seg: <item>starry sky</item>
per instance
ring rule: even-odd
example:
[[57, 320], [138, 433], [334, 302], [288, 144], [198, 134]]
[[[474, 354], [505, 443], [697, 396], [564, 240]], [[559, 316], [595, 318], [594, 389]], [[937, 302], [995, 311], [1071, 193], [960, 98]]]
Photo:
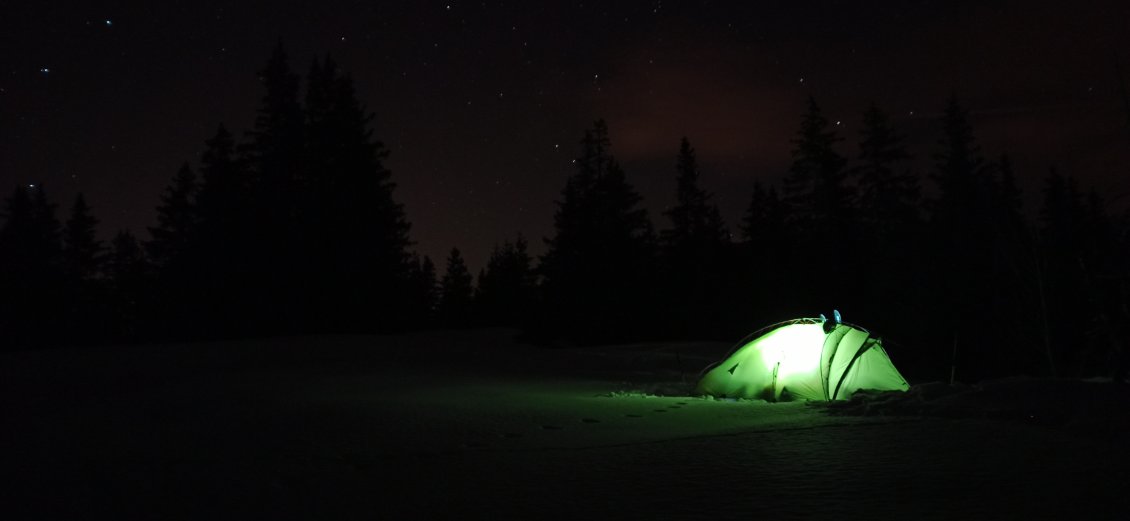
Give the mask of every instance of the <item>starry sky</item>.
[[939, 113], [952, 92], [971, 112], [975, 133], [986, 155], [1010, 154], [1032, 210], [1042, 178], [1052, 166], [1099, 189], [1116, 206], [1130, 204], [1130, 130], [1119, 87], [1119, 71], [1130, 79], [1130, 3], [1119, 1], [734, 1], [414, 1], [224, 2], [220, 1], [82, 2], [17, 0], [0, 5], [0, 188], [5, 198], [15, 184], [43, 184], [64, 215], [76, 192], [82, 191], [103, 225], [103, 238], [124, 227], [147, 239], [158, 197], [183, 160], [197, 165], [204, 142], [221, 122], [238, 135], [250, 129], [261, 92], [255, 75], [281, 40], [296, 71], [304, 73], [314, 57], [329, 53], [355, 80], [360, 98], [374, 114], [375, 136], [386, 144], [398, 201], [405, 205], [417, 250], [441, 263], [450, 247], [460, 247], [474, 272], [484, 265], [492, 245], [523, 233], [535, 254], [545, 250], [541, 239], [551, 234], [554, 207], [585, 129], [598, 117], [607, 120], [615, 153], [661, 229], [666, 223], [659, 213], [674, 200], [674, 163], [680, 137], [687, 136], [699, 154], [702, 181], [734, 230], [756, 180], [775, 183], [787, 170], [792, 139], [809, 95], [817, 100], [845, 139], [839, 152], [855, 156], [857, 127], [867, 103], [876, 102], [906, 136], [920, 173], [926, 174], [939, 134]]

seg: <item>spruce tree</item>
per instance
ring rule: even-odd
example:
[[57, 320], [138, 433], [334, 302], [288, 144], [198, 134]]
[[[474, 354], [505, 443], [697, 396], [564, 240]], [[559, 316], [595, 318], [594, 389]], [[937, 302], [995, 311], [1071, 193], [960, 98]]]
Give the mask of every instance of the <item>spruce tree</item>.
[[152, 310], [148, 309], [152, 297], [147, 290], [151, 287], [149, 265], [139, 242], [133, 234], [127, 230], [121, 230], [113, 238], [106, 265], [110, 286], [110, 292], [114, 315], [116, 319], [116, 334], [120, 339], [128, 341], [136, 340], [146, 333], [146, 321], [151, 318]]
[[948, 342], [939, 342], [937, 357], [957, 343], [966, 360], [978, 355], [982, 363], [978, 368], [968, 368], [967, 376], [977, 376], [973, 371], [992, 372], [1007, 362], [1001, 339], [994, 338], [1000, 328], [1001, 318], [992, 316], [997, 306], [994, 287], [1001, 282], [995, 276], [997, 224], [992, 206], [994, 187], [992, 165], [985, 160], [974, 137], [968, 114], [953, 96], [947, 103], [942, 122], [942, 137], [939, 142], [932, 176], [937, 185], [937, 197], [931, 202], [930, 227], [932, 271], [924, 279], [934, 284], [932, 300], [935, 309], [931, 314], [946, 324], [952, 335]]
[[408, 311], [407, 319], [413, 328], [428, 328], [434, 325], [435, 318], [439, 297], [439, 289], [435, 266], [432, 260], [427, 256], [421, 257], [414, 253], [409, 263], [409, 269], [406, 307]]
[[189, 164], [185, 161], [161, 195], [160, 204], [157, 208], [157, 226], [147, 228], [152, 238], [144, 245], [154, 265], [164, 267], [185, 255], [195, 234], [199, 219], [195, 200], [198, 187], [196, 177]]
[[64, 314], [60, 319], [60, 329], [68, 342], [76, 344], [102, 341], [107, 339], [111, 333], [109, 326], [109, 311], [105, 303], [104, 281], [100, 280], [103, 245], [96, 237], [96, 228], [98, 221], [93, 215], [83, 196], [80, 192], [76, 197], [62, 231], [63, 302]]
[[979, 147], [975, 141], [966, 110], [961, 107], [956, 97], [950, 97], [943, 116], [943, 135], [938, 144], [939, 149], [935, 156], [935, 169], [932, 177], [938, 186], [938, 196], [932, 203], [931, 220], [945, 231], [950, 238], [955, 240], [982, 227], [987, 222], [986, 205], [992, 187], [991, 174]]
[[861, 226], [879, 241], [900, 241], [918, 226], [920, 189], [917, 177], [911, 173], [907, 164], [910, 158], [904, 144], [905, 138], [891, 127], [888, 116], [873, 104], [865, 112], [859, 146], [858, 165], [851, 171], [857, 178], [858, 203]]
[[441, 326], [447, 328], [463, 328], [471, 325], [471, 318], [473, 290], [473, 279], [458, 249], [454, 247], [448, 256], [445, 273], [441, 281], [438, 308], [438, 312]]
[[484, 325], [495, 326], [521, 326], [526, 325], [535, 296], [535, 285], [532, 270], [532, 260], [527, 251], [528, 244], [520, 235], [514, 242], [506, 241], [501, 245], [495, 245], [485, 269], [480, 272], [475, 300], [480, 319]]
[[249, 140], [242, 148], [251, 176], [250, 225], [256, 231], [248, 237], [251, 258], [259, 268], [252, 273], [251, 290], [262, 297], [259, 304], [248, 311], [257, 328], [273, 332], [300, 331], [307, 329], [306, 314], [302, 308], [309, 299], [304, 286], [295, 286], [281, 281], [306, 278], [311, 274], [302, 272], [303, 267], [311, 265], [316, 252], [311, 243], [312, 225], [304, 221], [306, 150], [306, 140], [302, 109], [299, 99], [300, 77], [291, 71], [287, 56], [280, 43], [275, 48], [265, 67], [257, 74], [263, 92], [252, 129], [248, 134]]
[[755, 181], [751, 200], [744, 214], [741, 226], [742, 237], [744, 241], [751, 243], [752, 247], [762, 250], [766, 249], [768, 245], [777, 245], [787, 237], [787, 215], [783, 204], [778, 195], [775, 187], [771, 185], [767, 188], [759, 181]]
[[599, 119], [582, 140], [582, 152], [576, 161], [577, 171], [567, 180], [554, 217], [555, 236], [546, 240], [548, 248], [539, 268], [542, 275], [546, 306], [542, 311], [541, 334], [553, 337], [569, 337], [573, 340], [592, 341], [632, 337], [647, 333], [644, 327], [646, 319], [654, 317], [655, 235], [646, 211], [639, 206], [641, 198], [627, 182], [623, 171], [611, 154], [607, 125]]
[[192, 306], [191, 312], [182, 316], [194, 323], [180, 324], [187, 333], [214, 337], [244, 335], [253, 332], [247, 313], [257, 307], [262, 296], [256, 293], [250, 283], [258, 267], [249, 251], [253, 231], [250, 225], [249, 198], [249, 179], [245, 164], [236, 153], [234, 139], [224, 126], [220, 125], [215, 135], [205, 142], [206, 148], [202, 155], [201, 184], [196, 200], [199, 218], [198, 230], [193, 241], [190, 267], [177, 274], [187, 278], [179, 286], [188, 292], [185, 304]]
[[6, 339], [6, 347], [15, 349], [50, 345], [62, 339], [58, 321], [65, 316], [63, 274], [59, 223], [55, 215], [55, 205], [48, 201], [44, 188], [40, 185], [17, 186], [4, 204], [3, 213], [4, 222], [0, 229], [0, 295], [5, 295], [0, 301], [0, 336]]
[[671, 228], [662, 231], [660, 236], [664, 261], [665, 275], [670, 284], [666, 296], [671, 314], [667, 323], [672, 326], [674, 334], [683, 336], [699, 334], [717, 329], [723, 283], [729, 276], [723, 267], [728, 235], [717, 207], [710, 200], [713, 196], [699, 186], [699, 175], [696, 154], [686, 137], [681, 140], [676, 165], [676, 204], [663, 213], [671, 220]]
[[794, 252], [798, 241], [790, 227], [792, 223], [784, 203], [779, 197], [775, 186], [755, 181], [751, 198], [740, 224], [742, 242], [737, 249], [739, 269], [734, 284], [737, 294], [730, 298], [735, 324], [747, 321], [749, 316], [779, 317], [783, 319], [797, 307], [803, 308], [804, 304], [789, 301], [789, 297], [796, 292], [788, 290], [788, 281], [778, 275], [785, 270], [793, 269], [797, 260]]
[[280, 43], [275, 48], [265, 67], [257, 74], [264, 92], [257, 110], [253, 130], [249, 132], [250, 141], [245, 150], [256, 178], [258, 191], [267, 204], [266, 208], [286, 214], [293, 210], [298, 188], [297, 183], [302, 175], [304, 135], [302, 106], [299, 101], [299, 76], [291, 71], [287, 56]]
[[77, 281], [88, 281], [95, 278], [99, 273], [100, 264], [102, 260], [103, 245], [96, 237], [96, 228], [99, 221], [91, 213], [90, 207], [86, 204], [83, 194], [78, 193], [71, 208], [70, 216], [66, 222], [63, 231], [62, 240], [64, 269], [70, 278]]
[[898, 327], [903, 324], [913, 324], [913, 317], [921, 315], [919, 282], [924, 274], [920, 265], [923, 224], [920, 208], [920, 189], [918, 177], [909, 168], [910, 155], [905, 148], [905, 137], [893, 128], [886, 114], [873, 104], [864, 113], [856, 165], [850, 170], [857, 183], [859, 228], [858, 233], [863, 252], [877, 252], [856, 265], [855, 279], [868, 281], [861, 286], [858, 312], [864, 316], [887, 317], [893, 322], [889, 333], [897, 335], [914, 334], [914, 330], [904, 331]]
[[247, 197], [249, 190], [249, 181], [244, 162], [236, 154], [234, 138], [221, 123], [213, 137], [205, 141], [206, 148], [202, 155], [201, 184], [196, 200], [200, 221], [200, 232], [206, 242], [222, 242], [234, 241], [236, 236], [246, 224], [245, 220], [247, 213]]
[[[831, 308], [852, 309], [858, 304], [853, 301], [859, 294], [854, 286], [860, 282], [852, 276], [860, 262], [853, 210], [853, 194], [846, 182], [845, 159], [833, 148], [840, 140], [814, 99], [810, 98], [797, 135], [793, 141], [792, 162], [783, 182], [783, 201], [786, 207], [789, 229], [797, 238], [788, 262], [794, 270], [814, 275], [798, 281], [792, 296], [798, 299], [792, 312], [799, 313], [806, 309], [822, 309]], [[828, 258], [828, 250], [833, 244], [835, 251], [834, 261]]]
[[676, 166], [676, 204], [663, 213], [671, 220], [671, 228], [661, 231], [662, 244], [670, 252], [709, 249], [717, 249], [728, 240], [728, 234], [716, 205], [711, 202], [712, 195], [700, 187], [697, 159], [695, 151], [685, 137], [681, 141]]
[[784, 181], [784, 201], [789, 209], [790, 218], [794, 220], [799, 232], [825, 235], [849, 232], [853, 198], [852, 190], [846, 185], [845, 159], [835, 151], [834, 146], [841, 140], [830, 126], [829, 122], [814, 99], [810, 99], [797, 136], [793, 141], [792, 162]]
[[341, 74], [328, 56], [323, 62], [315, 61], [310, 70], [305, 106], [308, 146], [307, 195], [303, 210], [304, 221], [313, 227], [305, 236], [316, 254], [312, 276], [323, 286], [313, 300], [337, 308], [339, 312], [325, 318], [329, 327], [353, 329], [395, 329], [404, 320], [402, 300], [408, 298], [409, 246], [409, 225], [402, 207], [393, 197], [395, 185], [383, 163], [388, 153], [381, 142], [374, 139], [371, 127], [373, 117], [356, 98], [352, 79]]

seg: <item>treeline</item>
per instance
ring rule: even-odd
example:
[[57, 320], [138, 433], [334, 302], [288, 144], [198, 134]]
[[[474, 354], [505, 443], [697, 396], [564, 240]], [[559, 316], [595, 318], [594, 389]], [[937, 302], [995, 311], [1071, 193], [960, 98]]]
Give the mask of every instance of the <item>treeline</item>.
[[5, 297], [0, 319], [6, 346], [22, 346], [130, 340], [230, 338], [251, 335], [389, 331], [424, 326], [423, 317], [430, 312], [430, 282], [420, 278], [419, 263], [409, 255], [409, 226], [402, 208], [393, 198], [394, 185], [382, 161], [388, 153], [369, 128], [372, 117], [355, 95], [353, 83], [330, 58], [314, 60], [304, 81], [292, 71], [280, 46], [258, 76], [264, 91], [251, 132], [239, 139], [222, 126], [207, 140], [197, 168], [185, 162], [162, 195], [149, 239], [140, 241], [127, 232], [119, 233], [108, 250], [94, 238], [95, 221], [80, 195], [62, 232], [42, 186], [18, 186], [5, 204], [5, 221], [0, 233], [0, 257]]
[[814, 100], [810, 102], [794, 138], [791, 167], [778, 184], [756, 184], [742, 221], [729, 227], [699, 180], [698, 157], [685, 137], [673, 159], [677, 201], [663, 212], [658, 230], [614, 155], [608, 127], [600, 120], [584, 133], [574, 171], [561, 190], [545, 255], [533, 258], [523, 237], [497, 245], [484, 269], [472, 276], [457, 249], [452, 249], [439, 275], [433, 260], [411, 252], [410, 228], [383, 160], [388, 152], [371, 134], [371, 115], [355, 95], [352, 80], [329, 58], [315, 60], [302, 82], [279, 47], [259, 75], [264, 91], [252, 129], [239, 139], [221, 125], [207, 141], [198, 165], [183, 164], [160, 198], [157, 221], [146, 240], [120, 231], [108, 246], [95, 239], [97, 221], [80, 193], [62, 224], [42, 186], [18, 186], [4, 203], [0, 240], [0, 333], [9, 350], [51, 345], [327, 333], [374, 333], [426, 328], [521, 327], [529, 340], [553, 345], [680, 338], [734, 339], [773, 321], [841, 309], [847, 318], [883, 336], [897, 364], [916, 379], [945, 379], [955, 363], [959, 379], [1018, 373], [1066, 375], [1122, 373], [1125, 365], [1128, 244], [1100, 195], [1053, 169], [1044, 178], [1037, 220], [1027, 219], [1008, 157], [987, 157], [977, 145], [967, 114], [955, 99], [948, 101], [929, 172], [915, 172], [904, 138], [876, 106], [863, 114], [860, 141], [851, 153]]

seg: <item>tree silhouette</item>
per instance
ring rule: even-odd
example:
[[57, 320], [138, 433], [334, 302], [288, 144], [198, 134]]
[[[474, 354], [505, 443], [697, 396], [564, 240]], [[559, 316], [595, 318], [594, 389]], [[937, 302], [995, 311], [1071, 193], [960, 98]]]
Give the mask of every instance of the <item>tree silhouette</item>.
[[841, 140], [829, 126], [829, 122], [814, 99], [810, 98], [807, 111], [803, 116], [800, 130], [793, 141], [792, 162], [784, 181], [784, 201], [789, 209], [789, 215], [800, 232], [826, 235], [850, 231], [853, 194], [846, 184], [845, 159], [834, 150], [835, 144]]
[[405, 305], [409, 310], [408, 317], [413, 328], [429, 328], [434, 326], [439, 298], [439, 289], [435, 266], [432, 260], [427, 256], [421, 257], [417, 254], [413, 254], [409, 263], [408, 286], [408, 297]]
[[480, 272], [475, 300], [476, 306], [482, 324], [492, 326], [525, 326], [529, 320], [531, 307], [535, 304], [535, 283], [531, 265], [533, 261], [527, 251], [527, 242], [520, 235], [514, 242], [506, 241], [500, 246], [496, 244], [488, 261], [486, 268]]
[[188, 303], [192, 306], [191, 315], [199, 317], [194, 324], [185, 324], [188, 332], [213, 336], [237, 336], [250, 334], [247, 314], [255, 299], [249, 283], [256, 267], [248, 249], [250, 242], [248, 203], [250, 185], [245, 163], [236, 155], [234, 139], [224, 126], [220, 125], [215, 135], [206, 141], [201, 163], [201, 185], [196, 198], [196, 205], [199, 217], [199, 227], [191, 252], [190, 274], [185, 274], [191, 282], [185, 288], [189, 293]]
[[338, 72], [336, 64], [328, 56], [323, 62], [314, 61], [308, 79], [306, 110], [307, 147], [309, 162], [307, 189], [308, 198], [304, 206], [305, 222], [317, 226], [306, 235], [312, 242], [314, 277], [321, 289], [312, 300], [316, 309], [330, 310], [321, 315], [322, 328], [358, 330], [397, 328], [405, 319], [403, 301], [409, 288], [408, 224], [401, 205], [394, 201], [391, 174], [382, 164], [387, 152], [382, 143], [373, 139], [370, 125], [373, 118], [356, 98], [352, 80]]
[[44, 188], [40, 185], [16, 186], [4, 205], [4, 224], [0, 228], [0, 294], [7, 296], [0, 301], [0, 332], [6, 339], [5, 345], [11, 348], [34, 347], [52, 344], [58, 340], [61, 332], [55, 325], [63, 316], [63, 278], [59, 223], [55, 215], [55, 206], [48, 202]]
[[728, 241], [728, 234], [717, 207], [710, 202], [713, 196], [699, 186], [699, 176], [696, 153], [685, 136], [681, 141], [676, 166], [676, 204], [665, 211], [664, 215], [670, 219], [672, 227], [661, 232], [662, 245], [670, 252], [716, 247]]
[[676, 165], [676, 204], [663, 213], [671, 220], [671, 228], [662, 231], [660, 236], [668, 285], [666, 299], [670, 303], [668, 307], [672, 314], [667, 323], [674, 329], [674, 334], [682, 336], [717, 329], [720, 317], [721, 291], [729, 285], [723, 283], [729, 277], [725, 265], [729, 236], [716, 205], [709, 201], [713, 197], [699, 186], [699, 176], [696, 154], [686, 137], [681, 140]]
[[764, 249], [766, 243], [774, 245], [779, 244], [786, 238], [787, 214], [783, 203], [780, 199], [774, 186], [765, 187], [760, 181], [755, 181], [751, 201], [743, 215], [743, 219], [740, 227], [743, 240], [753, 244], [754, 248]]
[[112, 241], [106, 265], [107, 274], [110, 284], [111, 305], [116, 319], [116, 333], [119, 339], [129, 341], [137, 340], [147, 333], [145, 329], [147, 322], [151, 317], [147, 308], [153, 297], [147, 290], [151, 285], [149, 266], [138, 240], [126, 229], [117, 233]]
[[59, 322], [68, 342], [78, 343], [104, 341], [112, 334], [113, 313], [103, 304], [106, 298], [103, 281], [99, 280], [103, 259], [103, 245], [96, 237], [96, 228], [98, 221], [93, 215], [83, 196], [80, 192], [76, 197], [62, 232], [62, 260], [64, 292], [63, 306], [66, 312]]
[[555, 236], [546, 240], [548, 248], [540, 263], [546, 306], [542, 311], [541, 334], [553, 337], [584, 341], [607, 340], [645, 333], [645, 317], [652, 317], [654, 312], [655, 235], [645, 209], [638, 207], [642, 199], [627, 182], [623, 171], [611, 154], [607, 125], [599, 119], [585, 134], [576, 172], [567, 180], [554, 217]]
[[63, 227], [62, 241], [64, 269], [68, 276], [77, 281], [89, 281], [95, 278], [100, 272], [100, 264], [102, 260], [103, 245], [96, 237], [96, 228], [99, 222], [91, 213], [91, 209], [86, 203], [82, 193], [78, 193], [71, 208], [70, 216]]
[[[921, 252], [923, 219], [921, 209], [919, 178], [909, 169], [910, 154], [905, 149], [905, 138], [892, 127], [886, 114], [872, 103], [864, 114], [856, 166], [851, 169], [851, 175], [857, 179], [858, 234], [861, 245], [860, 256], [866, 256], [865, 261], [856, 263], [854, 277], [867, 283], [860, 285], [861, 305], [857, 312], [863, 317], [885, 317], [894, 325], [889, 331], [895, 334], [915, 334], [909, 327], [917, 327], [913, 319], [926, 311], [916, 303], [920, 302]], [[900, 328], [900, 324], [913, 324], [906, 328]]]
[[273, 212], [268, 218], [273, 221], [286, 222], [292, 218], [303, 167], [304, 134], [302, 106], [299, 101], [300, 77], [291, 71], [287, 56], [280, 43], [275, 48], [265, 67], [258, 74], [259, 81], [263, 86], [264, 92], [257, 110], [253, 129], [249, 132], [250, 142], [244, 149], [256, 179], [263, 210]]
[[249, 142], [241, 148], [253, 178], [250, 223], [255, 232], [249, 236], [251, 250], [257, 269], [253, 272], [252, 291], [261, 297], [257, 306], [250, 310], [257, 328], [277, 332], [304, 330], [305, 314], [303, 308], [308, 296], [298, 287], [278, 282], [311, 275], [300, 272], [314, 254], [308, 235], [314, 231], [304, 221], [303, 206], [306, 157], [304, 117], [299, 98], [300, 77], [291, 71], [286, 54], [280, 42], [275, 48], [265, 67], [257, 75], [264, 90], [252, 129], [248, 134]]
[[780, 198], [775, 187], [771, 185], [767, 187], [759, 181], [755, 181], [750, 202], [745, 211], [740, 226], [743, 241], [739, 248], [739, 265], [745, 267], [738, 272], [735, 285], [741, 294], [731, 299], [732, 306], [739, 315], [738, 324], [745, 327], [749, 317], [773, 317], [767, 319], [786, 318], [796, 309], [804, 309], [806, 304], [797, 299], [790, 298], [796, 293], [786, 288], [789, 279], [781, 276], [782, 271], [796, 263], [798, 239], [790, 227], [791, 220], [784, 202]]
[[856, 228], [854, 222], [853, 194], [846, 182], [845, 159], [833, 148], [840, 140], [814, 99], [810, 98], [797, 135], [793, 140], [792, 162], [783, 182], [783, 201], [786, 207], [789, 230], [797, 239], [788, 265], [794, 270], [814, 275], [797, 280], [793, 288], [793, 296], [801, 307], [806, 309], [836, 307], [850, 310], [854, 303], [846, 300], [857, 296], [853, 286], [859, 280], [854, 276], [859, 260]]
[[[1039, 218], [1038, 280], [1041, 309], [1047, 336], [1050, 372], [1075, 376], [1103, 373], [1121, 348], [1123, 333], [1112, 317], [1122, 317], [1126, 308], [1119, 277], [1121, 268], [1111, 247], [1114, 243], [1102, 200], [1093, 190], [1085, 195], [1074, 177], [1063, 175], [1052, 168], [1044, 180]], [[1086, 325], [1091, 334], [1078, 335], [1079, 325]]]
[[152, 239], [145, 244], [150, 259], [156, 266], [165, 267], [179, 259], [183, 259], [193, 239], [198, 225], [199, 217], [195, 203], [195, 199], [198, 188], [196, 178], [189, 164], [185, 161], [177, 172], [170, 184], [161, 195], [160, 204], [157, 208], [157, 226], [148, 228]]
[[935, 158], [934, 178], [938, 189], [938, 196], [932, 203], [930, 217], [933, 269], [927, 280], [935, 282], [934, 295], [938, 317], [952, 330], [957, 348], [967, 360], [976, 352], [979, 359], [979, 367], [969, 367], [970, 371], [995, 371], [1007, 362], [1001, 345], [1005, 338], [996, 338], [1007, 319], [993, 313], [1001, 307], [995, 291], [1003, 282], [997, 278], [999, 253], [994, 240], [999, 236], [995, 194], [1000, 192], [994, 181], [994, 165], [985, 161], [975, 141], [966, 110], [962, 108], [955, 97], [950, 97], [943, 118], [943, 132]]
[[852, 174], [858, 178], [857, 184], [860, 225], [879, 241], [886, 242], [905, 239], [907, 234], [919, 226], [921, 216], [919, 208], [920, 190], [917, 176], [912, 174], [907, 166], [910, 156], [904, 145], [905, 138], [893, 129], [886, 114], [873, 104], [865, 112], [859, 146], [858, 165], [852, 169]]
[[448, 255], [445, 273], [441, 281], [438, 308], [438, 313], [441, 326], [447, 328], [463, 328], [470, 325], [473, 290], [473, 280], [458, 249], [454, 247]]

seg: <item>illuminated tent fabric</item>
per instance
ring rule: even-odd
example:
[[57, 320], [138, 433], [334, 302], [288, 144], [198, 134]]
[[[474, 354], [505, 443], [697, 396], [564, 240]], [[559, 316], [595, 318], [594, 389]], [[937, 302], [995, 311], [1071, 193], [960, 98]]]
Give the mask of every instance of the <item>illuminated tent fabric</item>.
[[699, 393], [719, 397], [764, 399], [771, 401], [795, 399], [820, 400], [847, 400], [856, 390], [905, 390], [910, 388], [882, 347], [880, 339], [860, 327], [816, 318], [787, 321], [761, 330], [743, 340], [724, 361], [707, 368], [697, 387]]

